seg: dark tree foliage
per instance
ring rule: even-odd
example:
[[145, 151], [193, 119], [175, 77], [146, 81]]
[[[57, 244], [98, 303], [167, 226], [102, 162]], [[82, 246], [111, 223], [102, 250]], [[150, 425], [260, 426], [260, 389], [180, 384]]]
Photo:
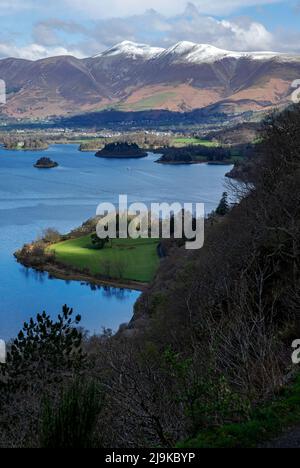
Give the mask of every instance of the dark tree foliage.
[[121, 156], [119, 157], [126, 156], [145, 156], [148, 154], [144, 151], [135, 143], [130, 144], [126, 142], [116, 142], [114, 143], [110, 143], [106, 144], [104, 148], [98, 152], [96, 154], [97, 157], [106, 156]]
[[229, 212], [230, 208], [230, 206], [228, 200], [228, 193], [226, 192], [224, 192], [222, 196], [221, 200], [216, 210], [216, 214], [220, 216], [224, 216]]
[[50, 158], [46, 157], [42, 157], [36, 162], [35, 167], [42, 168], [53, 168], [58, 166], [58, 162], [57, 164], [56, 162], [51, 160]]
[[251, 180], [243, 184], [234, 184], [233, 188], [240, 204], [235, 206], [225, 218], [207, 225], [204, 248], [191, 254], [179, 249], [167, 258], [161, 268], [150, 291], [145, 293], [136, 308], [136, 317], [146, 310], [153, 323], [152, 335], [161, 344], [172, 343], [175, 349], [184, 354], [193, 342], [193, 349], [189, 349], [195, 359], [198, 375], [204, 375], [209, 355], [212, 360], [212, 367], [216, 374], [224, 375], [232, 388], [252, 402], [267, 397], [279, 388], [289, 372], [291, 351], [291, 343], [299, 336], [300, 326], [300, 114], [300, 105], [281, 113], [270, 115], [263, 124], [261, 135], [262, 142], [254, 159]]
[[31, 383], [37, 381], [45, 383], [52, 380], [56, 376], [74, 372], [82, 367], [85, 357], [82, 351], [82, 333], [75, 327], [80, 323], [81, 318], [78, 314], [73, 321], [73, 310], [64, 306], [56, 321], [52, 320], [51, 317], [44, 312], [37, 315], [36, 320], [31, 319], [29, 323], [25, 323], [23, 329], [13, 343], [7, 357], [7, 363], [2, 366], [1, 370], [7, 384], [14, 387], [20, 386], [25, 387]]
[[100, 238], [97, 234], [92, 234], [91, 237], [92, 244], [95, 249], [99, 250], [103, 250], [105, 246], [109, 241], [109, 237], [108, 237], [105, 239]]
[[42, 448], [49, 448], [53, 449], [62, 448], [93, 448], [96, 444], [99, 449], [99, 434], [95, 434], [98, 417], [103, 405], [103, 394], [101, 388], [93, 381], [76, 379], [68, 388], [64, 389], [57, 405], [47, 398], [42, 405], [42, 419], [40, 441]]
[[201, 145], [191, 146], [180, 148], [169, 147], [167, 148], [157, 150], [160, 154], [163, 153], [163, 154], [159, 161], [165, 163], [181, 163], [190, 163], [196, 161], [207, 161], [213, 163], [228, 163], [233, 156], [238, 156], [241, 158], [250, 158], [256, 150], [255, 145], [247, 144], [241, 144], [233, 147], [225, 146], [212, 146], [212, 147]]
[[197, 160], [197, 158], [202, 158], [208, 161], [219, 161], [219, 162], [231, 159], [231, 152], [230, 148], [220, 147], [208, 147], [200, 145], [195, 146], [191, 146], [182, 148], [173, 148], [171, 147], [163, 149], [163, 155], [160, 160], [162, 162], [183, 162], [188, 163]]
[[161, 126], [188, 125], [193, 125], [203, 123], [223, 122], [228, 121], [228, 115], [221, 113], [214, 113], [209, 109], [197, 109], [190, 112], [173, 112], [165, 110], [161, 110], [130, 112], [124, 112], [113, 110], [109, 110], [101, 112], [81, 114], [74, 116], [57, 119], [54, 125], [60, 127], [81, 127], [96, 128], [103, 129], [103, 125], [106, 128], [126, 128], [127, 131], [129, 125], [136, 128], [152, 128], [156, 129]]

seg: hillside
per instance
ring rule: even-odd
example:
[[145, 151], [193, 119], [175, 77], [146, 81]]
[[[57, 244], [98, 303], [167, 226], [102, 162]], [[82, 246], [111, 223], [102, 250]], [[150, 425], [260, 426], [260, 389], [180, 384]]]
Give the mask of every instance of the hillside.
[[126, 41], [92, 58], [80, 59], [69, 56], [62, 56], [33, 61], [12, 58], [0, 60], [0, 78], [6, 81], [8, 94], [7, 105], [2, 108], [2, 113], [7, 116], [17, 118], [44, 118], [52, 116], [64, 116], [113, 108], [122, 111], [164, 110], [186, 112], [195, 109], [211, 108], [215, 112], [238, 113], [251, 110], [256, 111], [267, 110], [274, 106], [284, 106], [290, 99], [292, 82], [300, 77], [300, 57], [269, 52], [246, 53], [225, 51], [209, 45], [181, 42], [168, 49], [154, 48], [146, 45], [133, 43]]

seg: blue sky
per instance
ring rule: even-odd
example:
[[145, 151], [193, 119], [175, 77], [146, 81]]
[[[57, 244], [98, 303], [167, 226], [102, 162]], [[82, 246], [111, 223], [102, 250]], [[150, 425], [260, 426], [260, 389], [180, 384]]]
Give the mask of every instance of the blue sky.
[[47, 2], [36, 0], [0, 0], [0, 57], [14, 56], [30, 59], [36, 59], [53, 55], [70, 54], [82, 57], [93, 55], [123, 40], [129, 40], [167, 47], [183, 40], [212, 44], [218, 47], [234, 50], [274, 50], [300, 53], [300, 0], [195, 0], [189, 3], [185, 0], [54, 0]]

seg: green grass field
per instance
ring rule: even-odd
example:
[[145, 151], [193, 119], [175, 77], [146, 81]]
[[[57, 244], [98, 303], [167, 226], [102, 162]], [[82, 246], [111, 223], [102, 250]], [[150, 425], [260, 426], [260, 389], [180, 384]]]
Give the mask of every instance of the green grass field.
[[149, 96], [144, 98], [137, 102], [133, 103], [127, 103], [123, 104], [121, 103], [115, 107], [119, 110], [124, 111], [132, 110], [135, 111], [151, 110], [157, 106], [163, 105], [165, 101], [171, 98], [176, 96], [176, 92], [163, 92], [155, 94], [153, 96]]
[[51, 246], [49, 250], [54, 251], [58, 261], [66, 265], [70, 265], [83, 270], [88, 269], [91, 275], [99, 274], [119, 280], [119, 279], [142, 282], [148, 282], [152, 280], [159, 265], [159, 258], [157, 252], [157, 247], [160, 240], [152, 239], [116, 239], [112, 241], [112, 247], [107, 244], [103, 250], [96, 250], [92, 245], [90, 235], [79, 238], [59, 243]]
[[195, 138], [188, 137], [186, 138], [174, 138], [172, 142], [173, 145], [178, 146], [186, 146], [191, 145], [195, 146], [199, 145], [209, 147], [215, 147], [219, 145], [215, 142], [210, 141], [206, 140], [203, 140]]

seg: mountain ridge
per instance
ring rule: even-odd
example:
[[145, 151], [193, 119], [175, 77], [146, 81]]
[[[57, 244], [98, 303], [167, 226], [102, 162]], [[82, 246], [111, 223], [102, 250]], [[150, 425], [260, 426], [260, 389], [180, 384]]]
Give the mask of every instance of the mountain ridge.
[[219, 60], [226, 57], [233, 58], [250, 58], [255, 60], [270, 59], [281, 59], [281, 60], [293, 58], [300, 61], [300, 57], [296, 54], [288, 54], [280, 52], [270, 51], [250, 51], [246, 52], [238, 51], [232, 51], [219, 48], [209, 44], [201, 43], [196, 43], [188, 41], [181, 41], [168, 48], [153, 47], [146, 44], [138, 43], [131, 41], [123, 41], [108, 49], [92, 57], [93, 58], [101, 58], [107, 56], [119, 55], [123, 54], [128, 55], [137, 55], [149, 59], [158, 58], [161, 56], [176, 55], [189, 56], [186, 58], [197, 61], [202, 59], [202, 62], [213, 60]]
[[0, 78], [7, 82], [7, 105], [1, 108], [2, 115], [22, 119], [26, 118], [39, 119], [105, 110], [111, 108], [124, 111], [153, 110], [163, 109], [182, 112], [214, 106], [218, 107], [221, 112], [235, 113], [266, 110], [287, 104], [293, 91], [291, 86], [293, 81], [300, 78], [300, 56], [273, 52], [236, 52], [219, 49], [211, 45], [182, 41], [167, 49], [154, 47], [129, 41], [124, 41], [95, 56], [82, 59], [70, 56], [59, 56], [33, 61], [10, 58], [0, 60]]

